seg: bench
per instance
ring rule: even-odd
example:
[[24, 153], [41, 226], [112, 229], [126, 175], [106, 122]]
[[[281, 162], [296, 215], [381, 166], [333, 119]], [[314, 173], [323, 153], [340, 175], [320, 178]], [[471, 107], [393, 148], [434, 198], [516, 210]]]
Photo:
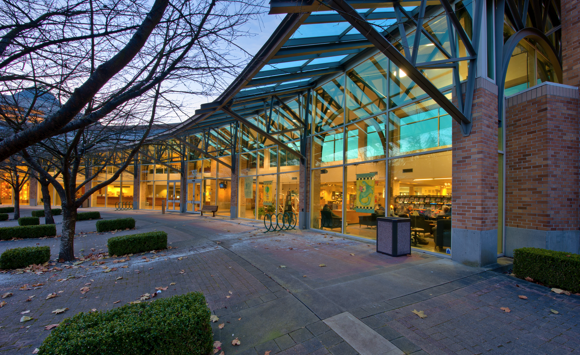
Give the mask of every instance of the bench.
[[218, 206], [204, 205], [201, 210], [201, 216], [203, 216], [203, 213], [206, 212], [211, 212], [213, 213], [213, 217], [215, 217], [215, 215], [218, 209]]

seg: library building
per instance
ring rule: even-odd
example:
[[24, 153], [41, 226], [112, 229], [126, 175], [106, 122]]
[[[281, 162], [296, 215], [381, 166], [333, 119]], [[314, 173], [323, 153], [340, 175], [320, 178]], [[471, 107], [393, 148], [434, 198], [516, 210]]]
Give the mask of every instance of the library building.
[[[411, 218], [413, 251], [436, 254], [472, 266], [496, 264], [498, 256], [512, 256], [515, 248], [534, 247], [580, 253], [580, 118], [579, 108], [580, 60], [580, 0], [512, 0], [433, 0], [400, 1], [308, 0], [270, 0], [270, 13], [284, 16], [279, 26], [233, 82], [212, 102], [201, 106], [191, 118], [151, 137], [144, 153], [118, 180], [90, 198], [90, 207], [114, 207], [124, 203], [135, 209], [160, 209], [197, 215], [205, 206], [215, 207], [217, 216], [261, 221], [273, 214], [296, 224], [297, 228], [319, 230], [359, 240], [374, 241], [377, 233], [377, 218], [390, 216]], [[39, 203], [40, 189], [33, 181], [22, 196], [30, 204]], [[102, 172], [103, 181], [114, 170]], [[1, 190], [3, 202], [11, 197]]]

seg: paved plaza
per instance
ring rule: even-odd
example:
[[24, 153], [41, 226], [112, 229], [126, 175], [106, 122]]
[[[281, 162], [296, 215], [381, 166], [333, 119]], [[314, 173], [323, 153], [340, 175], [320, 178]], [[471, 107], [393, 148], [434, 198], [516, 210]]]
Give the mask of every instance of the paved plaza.
[[[0, 310], [0, 354], [32, 354], [50, 332], [45, 326], [55, 324], [79, 312], [104, 311], [138, 300], [146, 293], [153, 294], [156, 287], [168, 288], [156, 296], [162, 298], [194, 291], [203, 292], [213, 313], [220, 319], [213, 324], [215, 341], [221, 341], [224, 354], [357, 354], [401, 353], [414, 354], [580, 354], [580, 296], [555, 295], [550, 289], [509, 276], [501, 271], [468, 267], [440, 257], [419, 253], [397, 258], [376, 253], [374, 244], [351, 240], [330, 233], [310, 231], [292, 231], [281, 233], [264, 233], [263, 225], [255, 222], [151, 211], [119, 212], [101, 209], [103, 219], [133, 216], [137, 221], [137, 230], [96, 234], [95, 221], [84, 221], [77, 224], [78, 236], [75, 240], [75, 255], [89, 258], [82, 263], [49, 265], [49, 269], [39, 274], [6, 272], [0, 274], [0, 294], [14, 293]], [[98, 258], [98, 254], [106, 251], [106, 241], [109, 237], [161, 229], [168, 233], [170, 250], [115, 258]], [[59, 238], [0, 241], [0, 251], [21, 246], [50, 245], [53, 259], [58, 258]], [[54, 309], [69, 308], [63, 314], [53, 314]], [[33, 317], [29, 322], [20, 323], [22, 315]], [[240, 339], [240, 346], [230, 345], [234, 338]], [[30, 209], [23, 209], [22, 216], [30, 215]], [[81, 293], [82, 287], [89, 287], [89, 292]], [[15, 225], [12, 220], [0, 226]], [[61, 217], [57, 217], [59, 234]], [[52, 292], [56, 297], [47, 299]]]

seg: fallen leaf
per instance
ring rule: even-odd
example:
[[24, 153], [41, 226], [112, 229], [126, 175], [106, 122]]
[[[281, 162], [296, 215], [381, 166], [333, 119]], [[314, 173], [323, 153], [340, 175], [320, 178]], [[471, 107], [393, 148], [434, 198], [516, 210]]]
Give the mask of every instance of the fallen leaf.
[[170, 285], [177, 285], [175, 284], [177, 283], [174, 282], [170, 283]]
[[51, 312], [54, 314], [59, 314], [63, 313], [67, 310], [69, 309], [67, 308], [63, 308], [61, 309], [57, 309]]
[[136, 301], [129, 302], [129, 304], [138, 304], [142, 302], [140, 300], [136, 300]]
[[53, 324], [45, 326], [45, 330], [50, 330], [54, 328], [58, 327], [59, 324]]
[[512, 311], [507, 307], [501, 307], [500, 309], [506, 313], [510, 313]]
[[420, 311], [414, 310], [411, 312], [415, 314], [418, 316], [423, 319], [427, 317], [424, 313], [424, 311]]
[[31, 353], [33, 354], [37, 354], [39, 352], [39, 348], [35, 348], [35, 350]]
[[55, 293], [51, 293], [46, 297], [46, 301], [47, 300], [57, 297], [57, 294]]
[[213, 347], [217, 349], [221, 348], [222, 343], [219, 341], [214, 341]]
[[326, 265], [324, 264], [319, 264], [319, 267], [326, 267]]
[[155, 290], [158, 290], [165, 291], [169, 288], [167, 287], [156, 287]]
[[527, 296], [519, 295], [518, 297], [521, 299], [526, 300], [529, 298]]
[[25, 314], [30, 313], [30, 310], [25, 311], [21, 312], [21, 314]]
[[219, 326], [219, 329], [223, 329], [225, 327], [225, 323], [221, 323], [223, 324], [219, 324], [218, 328]]
[[211, 315], [210, 318], [211, 322], [218, 322], [219, 318], [215, 315]]
[[263, 355], [270, 355], [271, 351], [265, 351], [265, 354]]
[[530, 277], [525, 277], [525, 280], [530, 282], [534, 282], [534, 280]]
[[2, 297], [3, 299], [13, 296], [13, 293], [9, 292], [5, 293], [2, 295]]
[[120, 300], [113, 302], [113, 304], [116, 304], [121, 302], [121, 300]]
[[95, 312], [98, 310], [94, 308], [90, 310], [92, 311], [90, 312]]
[[25, 301], [25, 302], [29, 302], [33, 300], [32, 299], [36, 296], [32, 295], [34, 296], [29, 296]]
[[45, 285], [42, 283], [36, 283], [38, 284], [33, 284], [32, 287], [39, 287]]
[[152, 296], [148, 293], [146, 293], [144, 294], [140, 297], [141, 302], [142, 301], [144, 301], [150, 299], [150, 296]]
[[355, 254], [354, 253], [350, 253], [350, 256], [355, 256]]
[[238, 338], [234, 338], [236, 339], [232, 340], [232, 345], [235, 346], [239, 346], [241, 343]]
[[238, 318], [238, 322], [239, 321], [243, 318]]
[[90, 291], [90, 288], [88, 287], [82, 287], [80, 290], [81, 294], [85, 294]]
[[31, 289], [28, 285], [29, 284], [26, 284], [24, 285], [18, 289], [24, 291], [28, 290], [32, 290]]
[[551, 313], [555, 314], [559, 314], [559, 312], [553, 309], [549, 310], [551, 311]]
[[286, 268], [286, 266], [284, 265], [280, 265], [280, 268]]
[[32, 320], [33, 318], [29, 316], [23, 316], [22, 318], [21, 316], [20, 322], [26, 322]]
[[116, 280], [120, 280], [124, 278], [121, 276], [119, 277], [117, 277]]
[[571, 292], [567, 291], [557, 288], [552, 288], [551, 291], [557, 294], [561, 294], [570, 295], [570, 293]]
[[1, 308], [7, 304], [7, 302], [3, 301], [1, 302], [0, 303], [0, 308]]
[[183, 261], [183, 257], [178, 257], [177, 259], [181, 261], [182, 259]]

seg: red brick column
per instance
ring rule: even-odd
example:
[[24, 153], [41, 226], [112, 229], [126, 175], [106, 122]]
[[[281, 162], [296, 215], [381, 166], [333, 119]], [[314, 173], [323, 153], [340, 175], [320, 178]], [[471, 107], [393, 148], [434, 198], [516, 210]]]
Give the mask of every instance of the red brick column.
[[506, 105], [506, 255], [512, 256], [515, 248], [534, 247], [578, 253], [580, 246], [580, 219], [580, 183], [579, 174], [580, 170], [579, 113], [578, 107], [579, 99], [577, 87], [549, 83], [545, 83], [509, 98]]
[[468, 265], [479, 266], [491, 264], [497, 262], [498, 182], [498, 105], [497, 86], [488, 80], [481, 78], [476, 78], [476, 82], [472, 110], [473, 127], [469, 136], [463, 136], [460, 125], [453, 123], [453, 162], [452, 169], [453, 179], [452, 202], [452, 258], [457, 261]]
[[567, 85], [580, 86], [580, 0], [566, 0], [561, 2], [562, 40], [563, 79], [563, 83]]

